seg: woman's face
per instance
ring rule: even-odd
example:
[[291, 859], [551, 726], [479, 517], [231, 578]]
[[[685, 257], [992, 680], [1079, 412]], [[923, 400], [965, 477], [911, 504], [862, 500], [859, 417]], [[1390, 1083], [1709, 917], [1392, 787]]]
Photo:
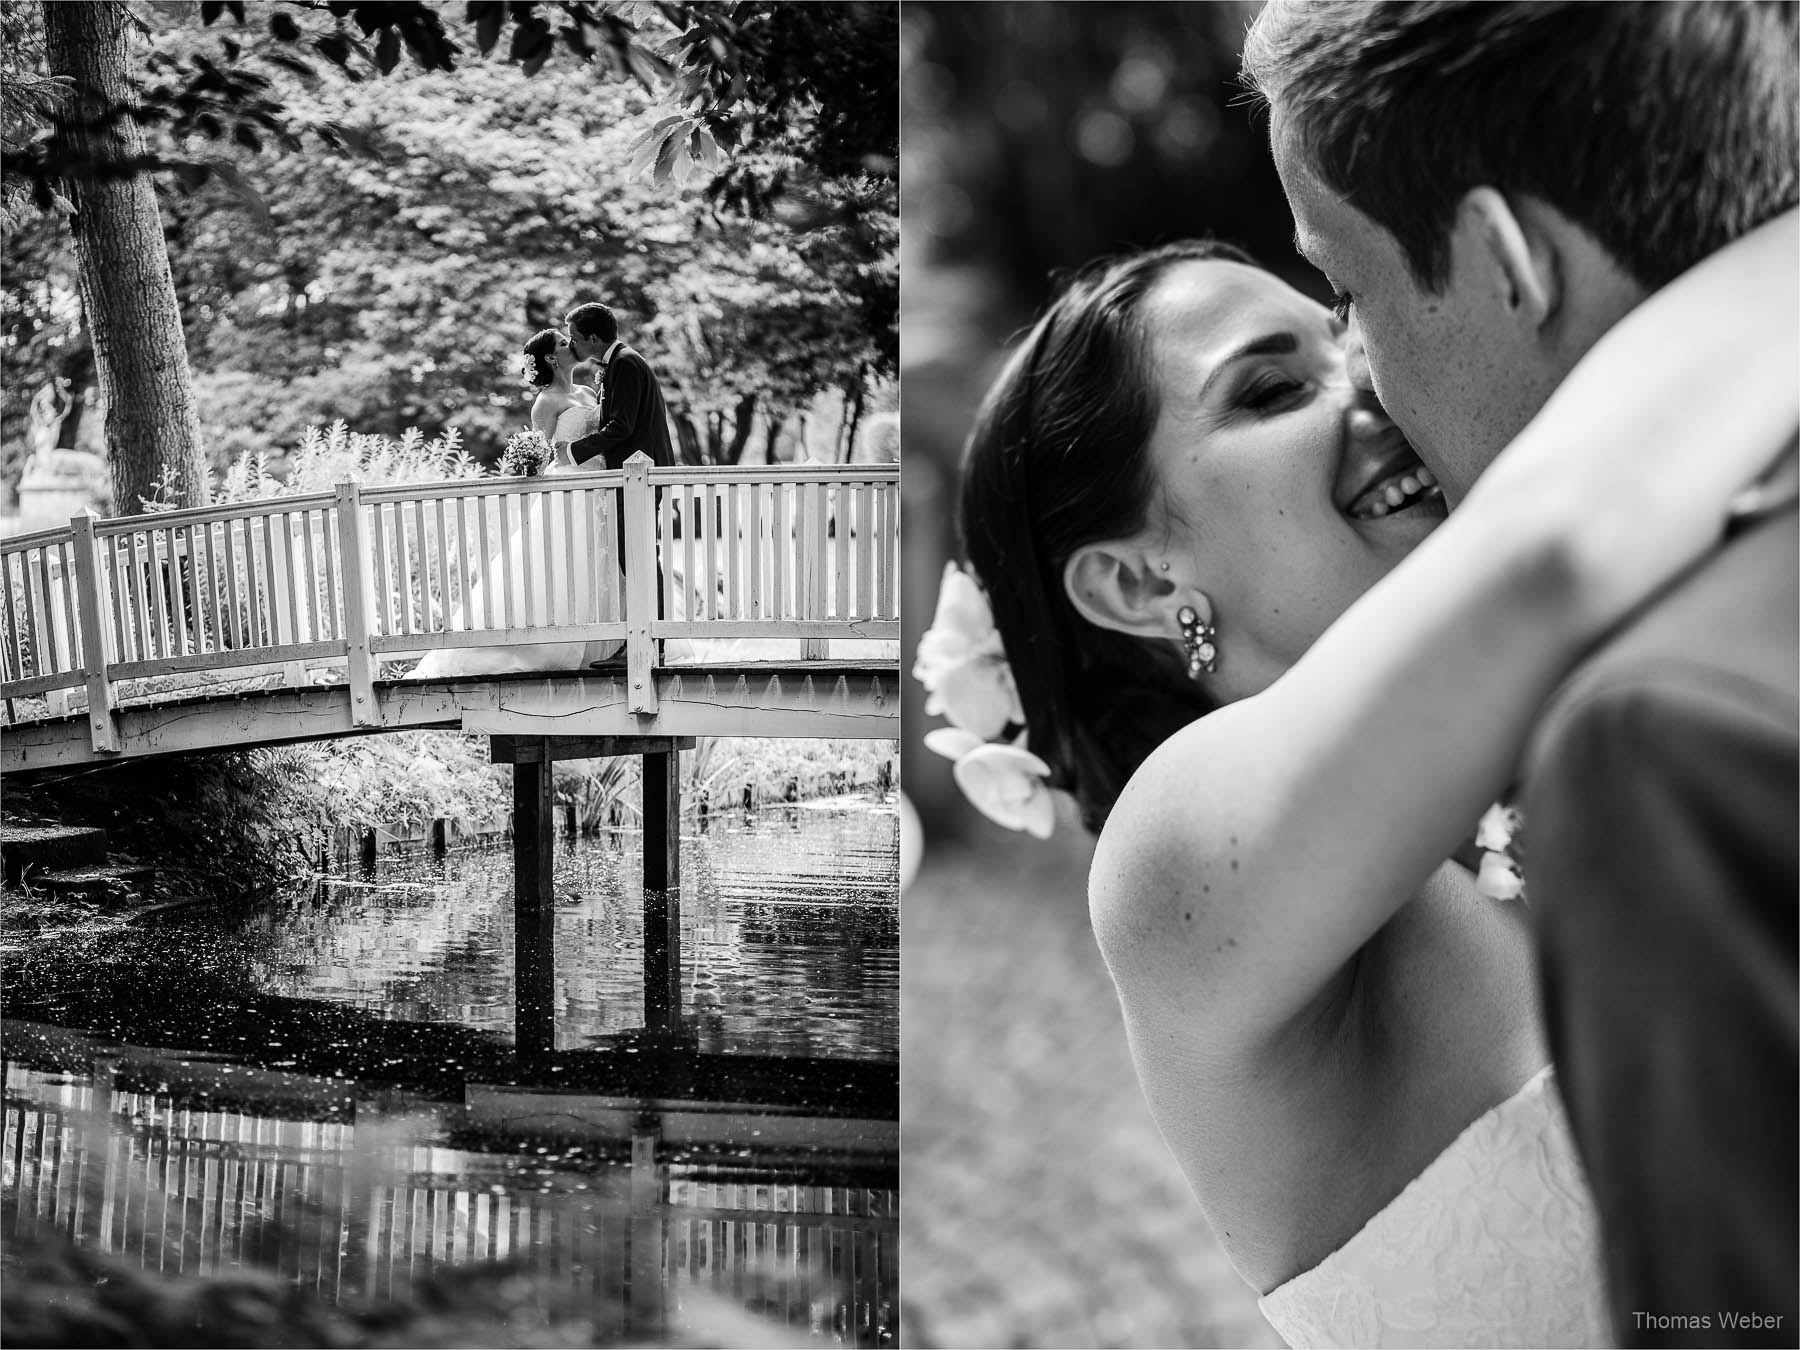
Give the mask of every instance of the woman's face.
[[567, 372], [573, 369], [577, 361], [570, 339], [567, 334], [558, 332], [555, 339], [555, 344], [550, 355], [550, 361], [553, 368], [560, 372]]
[[1167, 272], [1145, 299], [1142, 315], [1161, 412], [1149, 445], [1160, 491], [1151, 508], [1151, 533], [1168, 552], [1171, 579], [1196, 585], [1211, 599], [1220, 655], [1215, 692], [1228, 699], [1254, 694], [1286, 670], [1337, 616], [1418, 544], [1446, 515], [1441, 496], [1399, 432], [1347, 373], [1341, 324], [1325, 309], [1264, 271], [1232, 261], [1185, 262]]

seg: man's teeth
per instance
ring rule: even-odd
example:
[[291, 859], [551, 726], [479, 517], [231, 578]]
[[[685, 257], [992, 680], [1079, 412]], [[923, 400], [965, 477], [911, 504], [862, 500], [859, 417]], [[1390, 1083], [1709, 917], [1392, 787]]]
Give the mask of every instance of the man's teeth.
[[1378, 518], [1397, 511], [1417, 500], [1442, 495], [1434, 476], [1423, 465], [1403, 470], [1371, 486], [1352, 503], [1349, 513], [1353, 518]]

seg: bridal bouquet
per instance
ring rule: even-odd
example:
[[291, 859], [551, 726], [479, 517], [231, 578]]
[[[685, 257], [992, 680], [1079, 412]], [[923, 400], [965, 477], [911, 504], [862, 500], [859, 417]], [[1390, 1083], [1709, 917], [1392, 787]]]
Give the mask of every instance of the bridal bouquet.
[[555, 460], [554, 450], [550, 442], [535, 428], [517, 432], [509, 438], [497, 467], [500, 475], [524, 477], [537, 476], [545, 472]]
[[919, 641], [913, 673], [927, 691], [926, 712], [944, 716], [952, 725], [926, 733], [924, 745], [954, 762], [953, 775], [960, 789], [982, 813], [1003, 826], [1047, 839], [1054, 826], [1054, 804], [1047, 788], [1050, 766], [1026, 748], [1025, 720], [1013, 676], [985, 595], [976, 579], [950, 562], [946, 567], [933, 625]]

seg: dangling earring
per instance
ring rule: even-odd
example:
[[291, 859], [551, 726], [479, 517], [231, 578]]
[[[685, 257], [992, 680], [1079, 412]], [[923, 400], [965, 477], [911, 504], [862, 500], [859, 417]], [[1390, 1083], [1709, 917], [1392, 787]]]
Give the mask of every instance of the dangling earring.
[[1216, 668], [1216, 628], [1211, 624], [1202, 622], [1196, 608], [1184, 604], [1176, 615], [1181, 628], [1183, 646], [1187, 660], [1187, 674], [1190, 679], [1197, 679], [1202, 672], [1213, 673]]

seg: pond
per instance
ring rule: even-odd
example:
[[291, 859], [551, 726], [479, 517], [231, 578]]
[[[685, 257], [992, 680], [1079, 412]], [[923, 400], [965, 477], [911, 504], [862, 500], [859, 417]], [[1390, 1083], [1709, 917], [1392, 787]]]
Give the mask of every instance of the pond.
[[676, 1326], [712, 1325], [717, 1343], [737, 1343], [774, 1320], [781, 1343], [891, 1344], [897, 1317], [898, 822], [893, 800], [847, 798], [713, 818], [682, 840], [683, 889], [674, 899], [679, 963], [659, 972], [644, 936], [639, 839], [632, 832], [558, 843], [555, 908], [531, 934], [515, 922], [508, 851], [392, 858], [267, 905], [185, 912], [105, 936], [38, 950], [6, 971], [5, 1136], [0, 1182], [9, 1232], [48, 1224], [82, 1247], [166, 1276], [266, 1270], [349, 1311], [389, 1303], [443, 1310], [465, 1297], [508, 1343], [546, 1344], [574, 1319], [596, 1341], [674, 1334]]

